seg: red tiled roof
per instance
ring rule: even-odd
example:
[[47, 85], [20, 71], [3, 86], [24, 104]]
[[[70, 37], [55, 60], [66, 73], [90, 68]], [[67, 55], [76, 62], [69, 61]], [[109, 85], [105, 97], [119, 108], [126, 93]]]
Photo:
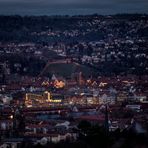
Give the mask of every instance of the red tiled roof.
[[92, 116], [82, 116], [77, 119], [80, 120], [84, 120], [91, 121], [104, 122], [105, 118], [104, 116], [90, 115]]
[[48, 124], [40, 124], [42, 125], [36, 124], [38, 125], [34, 124], [29, 124], [31, 125], [27, 125], [26, 127], [31, 128], [37, 128], [50, 127], [50, 125]]

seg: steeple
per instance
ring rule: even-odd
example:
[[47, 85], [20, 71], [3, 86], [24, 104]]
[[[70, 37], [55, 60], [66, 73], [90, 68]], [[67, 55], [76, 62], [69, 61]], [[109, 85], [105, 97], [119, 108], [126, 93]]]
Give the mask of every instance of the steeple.
[[108, 105], [106, 103], [105, 108], [105, 126], [104, 124], [106, 133], [108, 136], [109, 129], [109, 125], [108, 121], [109, 123], [108, 114]]

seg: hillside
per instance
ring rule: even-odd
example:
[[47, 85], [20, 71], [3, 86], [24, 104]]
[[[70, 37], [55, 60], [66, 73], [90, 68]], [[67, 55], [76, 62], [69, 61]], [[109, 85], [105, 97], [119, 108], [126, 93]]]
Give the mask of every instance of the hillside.
[[82, 75], [87, 78], [87, 77], [91, 77], [90, 76], [95, 74], [96, 72], [97, 71], [92, 68], [90, 68], [86, 66], [75, 63], [65, 63], [55, 62], [57, 63], [53, 63], [49, 64], [47, 68], [46, 69], [45, 71], [44, 69], [43, 75], [51, 77], [50, 76], [54, 75], [53, 74], [64, 77], [65, 78], [69, 78], [81, 72], [82, 72]]

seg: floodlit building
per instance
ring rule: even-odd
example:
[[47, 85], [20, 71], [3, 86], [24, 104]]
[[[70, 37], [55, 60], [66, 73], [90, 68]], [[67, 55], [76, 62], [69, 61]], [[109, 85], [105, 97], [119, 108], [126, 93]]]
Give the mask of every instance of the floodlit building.
[[53, 104], [57, 104], [62, 102], [62, 98], [59, 98], [59, 97], [55, 99], [53, 98], [55, 97], [51, 96], [51, 93], [47, 91], [46, 90], [43, 94], [39, 94], [27, 93], [25, 97], [25, 103], [26, 107], [45, 107], [49, 106]]

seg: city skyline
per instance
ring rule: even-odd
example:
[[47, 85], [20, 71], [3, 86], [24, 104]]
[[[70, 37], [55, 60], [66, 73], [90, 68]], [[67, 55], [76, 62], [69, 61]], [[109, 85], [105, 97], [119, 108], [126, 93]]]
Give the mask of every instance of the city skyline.
[[51, 1], [45, 0], [37, 0], [39, 1], [33, 0], [0, 0], [0, 15], [79, 15], [92, 14], [97, 13], [103, 15], [111, 14], [124, 13], [148, 13], [148, 8], [147, 10], [148, 5], [148, 1], [146, 0], [103, 0], [105, 1], [97, 0], [64, 0], [60, 1], [56, 0], [49, 0]]

